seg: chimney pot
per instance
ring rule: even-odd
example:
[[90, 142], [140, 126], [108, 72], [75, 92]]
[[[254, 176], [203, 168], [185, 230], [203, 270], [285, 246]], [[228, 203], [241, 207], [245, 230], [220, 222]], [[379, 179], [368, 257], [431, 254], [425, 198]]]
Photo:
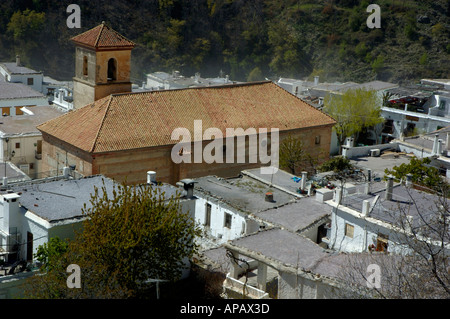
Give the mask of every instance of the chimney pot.
[[362, 214], [363, 216], [367, 216], [369, 212], [370, 208], [370, 201], [366, 200], [364, 200], [362, 206]]
[[265, 195], [265, 201], [269, 202], [273, 202], [273, 193], [269, 192], [268, 191]]
[[16, 64], [17, 66], [21, 66], [21, 64], [20, 55], [16, 55]]
[[301, 190], [305, 190], [306, 189], [307, 173], [308, 172], [303, 171], [301, 174], [302, 178], [301, 176]]
[[151, 184], [156, 183], [156, 172], [154, 171], [147, 171], [147, 184]]
[[388, 200], [392, 200], [393, 190], [393, 181], [394, 177], [391, 175], [389, 175], [386, 184], [386, 188], [385, 199]]

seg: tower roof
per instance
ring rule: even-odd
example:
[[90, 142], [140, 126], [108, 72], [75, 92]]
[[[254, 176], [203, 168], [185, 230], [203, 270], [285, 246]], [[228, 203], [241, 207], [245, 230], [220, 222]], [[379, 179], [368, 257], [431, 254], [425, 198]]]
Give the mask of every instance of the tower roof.
[[101, 24], [91, 29], [70, 39], [76, 44], [83, 45], [97, 49], [118, 48], [132, 48], [136, 45], [134, 43], [115, 31], [103, 22]]

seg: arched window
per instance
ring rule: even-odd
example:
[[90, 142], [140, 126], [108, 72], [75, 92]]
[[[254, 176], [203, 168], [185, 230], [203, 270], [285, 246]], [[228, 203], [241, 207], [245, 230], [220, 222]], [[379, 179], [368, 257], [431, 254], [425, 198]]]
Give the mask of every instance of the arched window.
[[116, 79], [117, 67], [117, 63], [115, 59], [113, 58], [112, 58], [108, 60], [108, 71], [107, 75], [108, 81], [115, 81]]
[[83, 75], [86, 76], [88, 75], [88, 60], [87, 56], [84, 56], [83, 59]]

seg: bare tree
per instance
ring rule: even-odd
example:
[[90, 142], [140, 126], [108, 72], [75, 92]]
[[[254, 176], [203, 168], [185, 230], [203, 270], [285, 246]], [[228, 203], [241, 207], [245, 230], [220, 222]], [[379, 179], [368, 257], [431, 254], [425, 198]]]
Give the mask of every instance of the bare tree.
[[[396, 209], [390, 209], [384, 210], [386, 220], [389, 219], [395, 234], [390, 240], [396, 243], [397, 249], [383, 252], [369, 252], [349, 254], [343, 265], [339, 280], [345, 283], [345, 289], [341, 289], [337, 297], [354, 298], [423, 299], [445, 299], [450, 298], [450, 233], [449, 229], [450, 215], [448, 199], [444, 194], [448, 194], [448, 189], [442, 189], [438, 192], [429, 190], [430, 193], [419, 192], [412, 187], [407, 189], [408, 197], [408, 202], [398, 200]], [[367, 288], [369, 274], [367, 270], [370, 264], [376, 264], [381, 270], [381, 284], [379, 288]], [[435, 199], [430, 201], [431, 196]]]

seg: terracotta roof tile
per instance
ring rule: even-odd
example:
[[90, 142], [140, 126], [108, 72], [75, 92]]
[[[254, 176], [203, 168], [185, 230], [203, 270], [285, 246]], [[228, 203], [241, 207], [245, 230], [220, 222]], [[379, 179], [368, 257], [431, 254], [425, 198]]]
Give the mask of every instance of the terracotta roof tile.
[[133, 47], [136, 45], [134, 43], [118, 33], [112, 29], [104, 23], [103, 23], [87, 31], [70, 39], [75, 43], [85, 45], [96, 48], [121, 47]]
[[133, 93], [113, 94], [94, 103], [38, 126], [39, 130], [91, 153], [96, 153], [174, 144], [178, 142], [171, 140], [172, 131], [180, 126], [189, 130], [193, 139], [194, 120], [202, 120], [203, 130], [214, 127], [220, 129], [225, 136], [226, 128], [261, 128], [286, 130], [336, 124], [332, 118], [271, 82], [256, 82], [244, 84], [215, 87], [208, 87]]

